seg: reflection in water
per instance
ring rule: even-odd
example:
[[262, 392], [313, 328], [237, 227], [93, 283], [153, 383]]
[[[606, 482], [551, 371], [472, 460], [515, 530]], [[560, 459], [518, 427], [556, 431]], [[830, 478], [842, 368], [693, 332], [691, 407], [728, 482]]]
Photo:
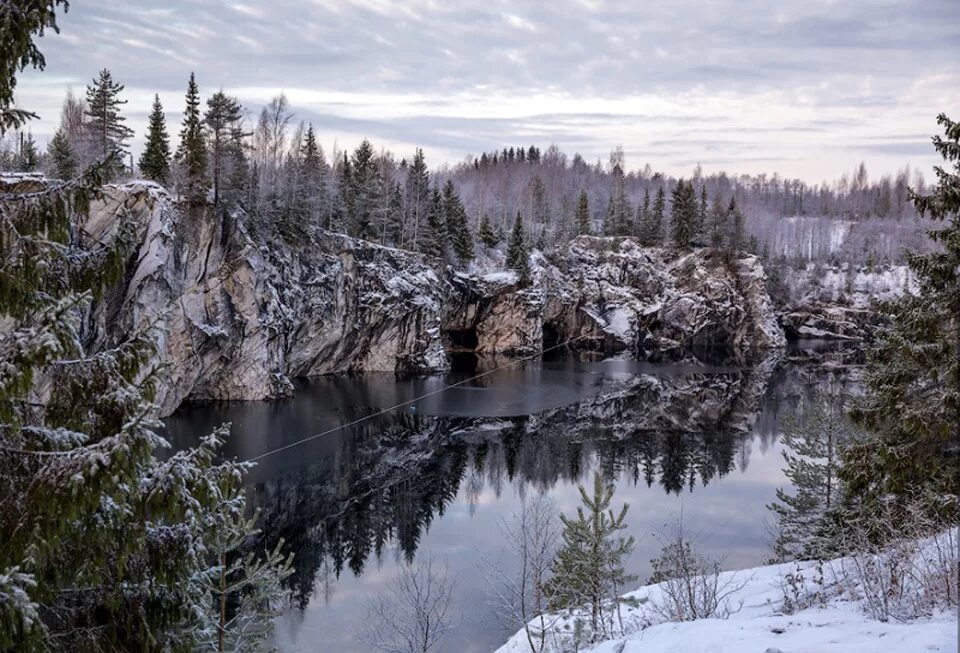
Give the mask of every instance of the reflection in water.
[[[421, 546], [450, 552], [452, 571], [461, 581], [460, 602], [471, 614], [448, 644], [449, 650], [490, 650], [505, 638], [482, 608], [483, 586], [474, 569], [478, 557], [499, 554], [494, 518], [509, 516], [525, 492], [551, 493], [562, 510], [573, 507], [576, 485], [598, 468], [618, 480], [618, 499], [634, 502], [631, 518], [640, 538], [682, 509], [704, 524], [713, 523], [721, 544], [741, 564], [758, 564], [765, 546], [761, 509], [781, 481], [778, 456], [764, 455], [775, 444], [778, 417], [784, 409], [800, 407], [817, 386], [847, 382], [847, 377], [795, 366], [777, 366], [776, 361], [748, 369], [653, 365], [624, 361], [589, 362], [562, 360], [517, 366], [265, 458], [250, 476], [254, 502], [261, 510], [264, 545], [271, 546], [281, 537], [295, 554], [295, 572], [289, 583], [301, 614], [291, 613], [277, 634], [282, 650], [351, 650], [350, 631], [362, 616], [363, 597], [381, 584], [399, 559], [412, 560]], [[227, 455], [248, 458], [435, 390], [459, 378], [457, 374], [402, 380], [391, 374], [325, 377], [302, 385], [295, 397], [284, 402], [203, 406], [184, 409], [167, 422], [173, 443], [183, 445], [225, 420], [233, 424]], [[753, 519], [752, 526], [726, 536], [721, 518], [738, 512]], [[750, 484], [733, 497], [717, 481], [735, 471]], [[643, 572], [656, 543], [640, 541], [634, 571]], [[752, 458], [763, 455], [757, 479], [747, 473]]]

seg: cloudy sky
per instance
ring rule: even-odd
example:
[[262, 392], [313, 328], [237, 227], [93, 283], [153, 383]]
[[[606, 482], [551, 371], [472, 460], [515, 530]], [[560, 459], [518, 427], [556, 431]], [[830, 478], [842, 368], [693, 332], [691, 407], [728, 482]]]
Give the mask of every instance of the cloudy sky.
[[935, 160], [929, 142], [937, 112], [960, 112], [960, 0], [736, 0], [704, 1], [553, 0], [549, 2], [440, 0], [272, 0], [268, 2], [201, 0], [74, 0], [59, 33], [41, 39], [48, 64], [45, 73], [24, 73], [18, 87], [19, 104], [42, 114], [32, 131], [43, 144], [53, 132], [67, 87], [79, 94], [100, 68], [108, 67], [125, 86], [130, 124], [137, 132], [136, 153], [153, 93], [159, 92], [175, 135], [188, 74], [195, 70], [204, 96], [221, 87], [240, 98], [253, 116], [271, 96], [284, 91], [300, 119], [314, 123], [326, 148], [355, 146], [364, 136], [404, 157], [423, 146], [431, 165], [462, 160], [466, 155], [514, 144], [557, 144], [566, 152], [605, 160], [612, 147], [622, 144], [630, 169], [649, 162], [655, 169], [683, 175], [700, 162], [706, 171], [775, 172], [813, 182], [835, 178], [864, 159], [872, 176], [910, 165], [928, 172]]

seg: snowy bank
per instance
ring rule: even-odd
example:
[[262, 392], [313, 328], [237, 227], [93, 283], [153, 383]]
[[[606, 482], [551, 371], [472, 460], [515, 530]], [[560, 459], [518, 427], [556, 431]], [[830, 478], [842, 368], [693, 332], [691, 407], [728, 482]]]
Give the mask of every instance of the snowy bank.
[[[949, 610], [935, 609], [927, 616], [907, 621], [878, 621], [868, 616], [863, 600], [861, 588], [850, 572], [853, 566], [850, 557], [827, 562], [820, 566], [813, 562], [787, 563], [720, 573], [718, 586], [733, 588], [724, 605], [732, 612], [727, 618], [712, 618], [681, 622], [665, 621], [656, 607], [664, 602], [664, 583], [645, 586], [624, 596], [620, 617], [613, 618], [615, 635], [605, 641], [577, 647], [574, 642], [575, 616], [561, 617], [548, 634], [545, 650], [555, 653], [578, 650], [600, 653], [818, 653], [829, 651], [848, 653], [890, 653], [939, 652], [954, 653], [958, 651], [958, 624], [956, 607]], [[496, 653], [525, 653], [531, 650], [526, 634], [521, 629]], [[801, 605], [808, 607], [787, 613], [784, 599], [801, 596]], [[956, 567], [956, 530], [948, 535], [953, 551], [952, 566]], [[917, 555], [924, 555], [930, 542], [922, 542]], [[956, 585], [955, 571], [950, 583]]]

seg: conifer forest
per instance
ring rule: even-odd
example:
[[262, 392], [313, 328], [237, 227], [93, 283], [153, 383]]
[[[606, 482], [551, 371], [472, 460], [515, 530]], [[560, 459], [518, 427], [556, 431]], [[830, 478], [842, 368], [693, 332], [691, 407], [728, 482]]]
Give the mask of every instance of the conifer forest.
[[554, 4], [395, 1], [261, 2], [2, 0], [0, 12], [0, 652], [238, 652], [530, 653], [707, 651], [957, 653], [960, 597], [960, 83], [960, 7], [948, 0], [832, 3], [682, 2], [653, 6], [562, 0]]

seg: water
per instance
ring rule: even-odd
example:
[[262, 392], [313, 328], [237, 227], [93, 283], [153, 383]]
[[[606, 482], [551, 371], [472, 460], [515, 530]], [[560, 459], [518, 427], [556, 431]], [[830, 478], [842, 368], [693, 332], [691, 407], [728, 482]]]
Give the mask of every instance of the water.
[[[366, 651], [355, 637], [364, 626], [368, 602], [395, 574], [403, 560], [426, 555], [447, 566], [456, 583], [454, 598], [458, 627], [445, 638], [442, 651], [491, 651], [510, 634], [489, 606], [481, 560], [509, 560], [498, 531], [500, 520], [511, 518], [525, 495], [548, 494], [562, 512], [574, 512], [579, 500], [577, 487], [601, 470], [616, 481], [615, 503], [629, 502], [628, 529], [639, 541], [626, 567], [645, 581], [660, 546], [654, 533], [681, 517], [706, 555], [723, 559], [724, 569], [761, 565], [769, 556], [768, 509], [776, 488], [784, 483], [776, 428], [784, 412], [799, 411], [816, 391], [850, 385], [846, 373], [773, 361], [752, 368], [656, 365], [619, 360], [595, 361], [566, 358], [514, 366], [354, 426], [318, 437], [263, 459], [250, 476], [251, 495], [262, 512], [262, 527], [267, 546], [282, 537], [296, 556], [291, 585], [295, 602], [277, 621], [276, 643], [283, 652]], [[471, 368], [445, 375], [407, 379], [391, 374], [336, 375], [299, 384], [295, 398], [282, 401], [185, 407], [167, 421], [169, 435], [175, 445], [184, 446], [222, 422], [233, 422], [226, 455], [247, 459], [436, 390], [479, 371]]]

